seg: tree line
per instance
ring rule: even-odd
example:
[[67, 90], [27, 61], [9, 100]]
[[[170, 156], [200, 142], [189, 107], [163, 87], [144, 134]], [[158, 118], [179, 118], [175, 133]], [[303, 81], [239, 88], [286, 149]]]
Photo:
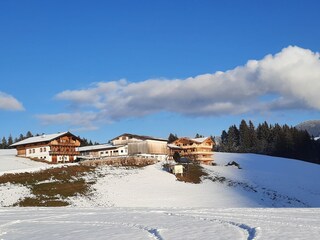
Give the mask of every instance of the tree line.
[[[28, 131], [25, 135], [21, 134], [17, 137], [13, 138], [11, 134], [6, 138], [7, 137], [3, 136], [0, 143], [0, 149], [7, 149], [11, 148], [10, 146], [15, 143], [21, 141], [30, 137], [39, 136], [41, 136], [41, 134], [37, 134], [33, 135], [31, 131]], [[88, 146], [100, 144], [97, 142], [92, 142], [92, 141], [85, 138], [81, 138], [80, 136], [77, 137], [80, 139], [81, 145], [82, 146]]]
[[279, 124], [272, 125], [265, 122], [256, 127], [250, 120], [248, 124], [245, 120], [242, 120], [239, 126], [239, 128], [235, 125], [230, 126], [228, 131], [222, 131], [220, 144], [216, 147], [216, 151], [246, 153], [255, 153], [281, 157], [292, 158], [320, 164], [320, 141], [315, 141], [312, 136], [309, 135], [307, 131], [303, 131], [287, 125], [280, 126]]

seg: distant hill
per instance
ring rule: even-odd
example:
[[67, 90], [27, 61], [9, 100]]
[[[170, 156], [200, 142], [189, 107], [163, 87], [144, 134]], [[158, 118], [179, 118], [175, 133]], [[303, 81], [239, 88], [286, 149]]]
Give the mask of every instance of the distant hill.
[[312, 136], [316, 137], [320, 137], [320, 120], [309, 120], [311, 121], [306, 121], [299, 124], [295, 126], [297, 129], [301, 130], [305, 130]]

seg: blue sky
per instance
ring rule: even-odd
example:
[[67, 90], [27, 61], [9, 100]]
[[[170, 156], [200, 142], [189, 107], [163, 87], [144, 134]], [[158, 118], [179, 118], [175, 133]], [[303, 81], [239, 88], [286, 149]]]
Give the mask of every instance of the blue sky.
[[166, 138], [170, 132], [183, 136], [193, 136], [197, 133], [205, 135], [219, 135], [232, 124], [239, 124], [241, 119], [252, 120], [256, 124], [265, 120], [269, 122], [294, 125], [302, 121], [320, 118], [320, 85], [319, 45], [320, 41], [319, 23], [320, 1], [189, 1], [26, 1], [4, 0], [0, 2], [0, 105], [1, 127], [0, 136], [16, 136], [29, 130], [35, 133], [50, 133], [69, 130], [78, 135], [100, 142], [104, 142], [124, 132], [157, 136]]

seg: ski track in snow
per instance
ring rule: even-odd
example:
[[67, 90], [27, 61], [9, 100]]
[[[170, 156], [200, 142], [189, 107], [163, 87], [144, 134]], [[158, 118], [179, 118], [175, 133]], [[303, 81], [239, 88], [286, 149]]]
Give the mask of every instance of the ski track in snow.
[[171, 213], [167, 213], [168, 216], [173, 216], [186, 217], [190, 217], [199, 220], [204, 221], [215, 222], [221, 224], [228, 224], [232, 226], [234, 226], [241, 229], [241, 231], [245, 231], [247, 235], [248, 235], [247, 240], [254, 240], [256, 236], [257, 238], [256, 228], [254, 228], [242, 223], [237, 223], [232, 221], [228, 221], [219, 219], [206, 217], [202, 217], [194, 215], [178, 214]]
[[0, 239], [8, 240], [13, 239], [109, 239], [153, 239], [157, 240], [174, 239], [241, 239], [245, 240], [268, 239], [317, 239], [320, 233], [319, 221], [320, 217], [320, 209], [204, 209], [160, 209], [138, 208], [33, 208], [29, 209], [5, 208], [0, 208]]

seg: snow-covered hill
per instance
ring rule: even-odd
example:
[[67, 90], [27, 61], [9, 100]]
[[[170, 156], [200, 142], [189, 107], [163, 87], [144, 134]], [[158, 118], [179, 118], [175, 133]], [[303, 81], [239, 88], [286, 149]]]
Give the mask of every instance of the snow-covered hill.
[[[214, 159], [218, 166], [203, 166], [209, 175], [203, 179], [202, 184], [194, 184], [177, 181], [175, 176], [162, 170], [162, 163], [140, 168], [129, 169], [106, 166], [98, 168], [95, 172], [86, 176], [87, 181], [95, 181], [91, 188], [91, 193], [89, 197], [85, 196], [70, 197], [69, 201], [73, 206], [90, 207], [113, 207], [207, 207], [291, 207], [320, 207], [320, 165], [294, 160], [253, 154], [215, 153]], [[31, 161], [30, 160], [3, 154], [0, 157], [0, 172], [12, 172], [31, 171], [54, 166]], [[15, 186], [2, 185], [0, 197], [18, 193], [21, 198], [21, 192], [29, 193], [23, 186], [19, 186], [12, 192]], [[231, 161], [235, 161], [240, 164], [242, 169], [230, 166], [224, 166]], [[8, 206], [5, 199], [0, 199], [2, 206]]]
[[313, 136], [317, 138], [320, 137], [320, 120], [310, 120], [301, 123], [295, 126], [297, 129], [301, 130], [305, 130], [311, 135], [309, 136]]
[[[177, 181], [175, 176], [162, 170], [161, 163], [143, 168], [128, 169], [104, 166], [84, 177], [89, 181], [96, 180], [89, 197], [73, 197], [69, 199], [72, 207], [56, 208], [0, 208], [0, 239], [159, 239], [306, 239], [317, 239], [320, 234], [320, 208], [304, 208], [308, 207], [320, 207], [320, 166], [300, 161], [252, 154], [215, 153], [216, 166], [203, 166], [209, 175], [199, 184], [186, 183]], [[26, 159], [14, 157], [14, 152], [0, 153], [0, 172], [12, 172], [33, 171], [48, 167]], [[3, 183], [0, 187], [0, 203], [4, 206], [11, 205], [20, 198], [31, 194], [27, 187]], [[224, 166], [230, 161], [237, 161], [242, 169], [231, 166]], [[248, 208], [250, 207], [274, 207], [272, 208]]]

